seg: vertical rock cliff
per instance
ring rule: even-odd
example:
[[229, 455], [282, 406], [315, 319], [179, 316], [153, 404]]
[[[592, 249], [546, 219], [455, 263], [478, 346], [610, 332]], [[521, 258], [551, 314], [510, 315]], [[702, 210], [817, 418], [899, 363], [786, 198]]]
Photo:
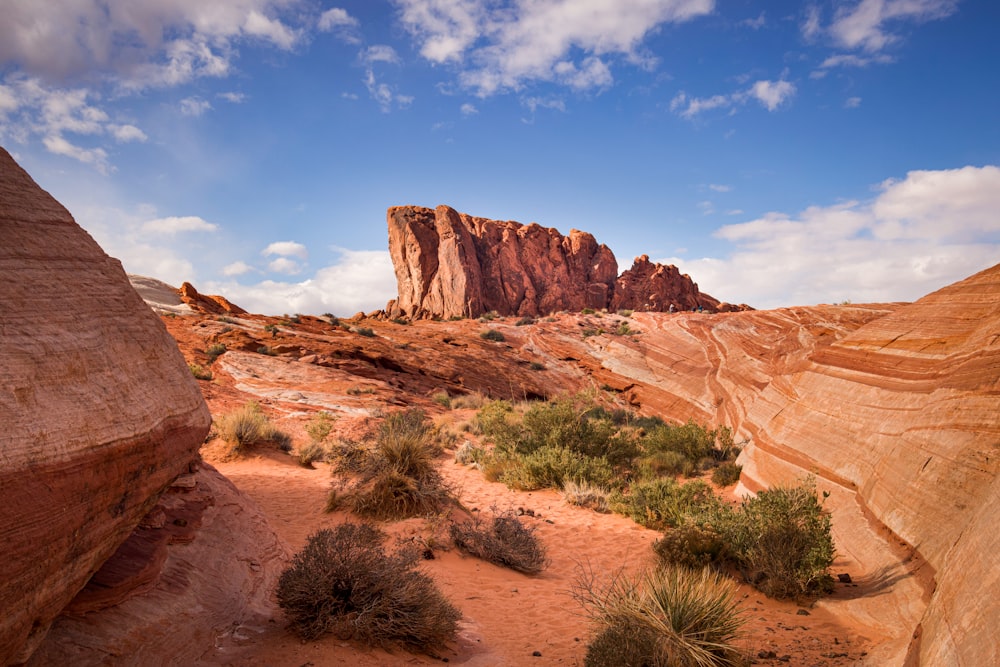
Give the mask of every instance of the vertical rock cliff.
[[126, 538], [155, 503], [163, 490], [195, 461], [212, 419], [179, 350], [161, 323], [133, 290], [118, 261], [108, 257], [60, 204], [33, 181], [4, 150], [0, 149], [0, 460], [0, 540], [5, 558], [0, 590], [4, 611], [0, 618], [0, 664], [23, 661], [42, 638], [55, 617]]

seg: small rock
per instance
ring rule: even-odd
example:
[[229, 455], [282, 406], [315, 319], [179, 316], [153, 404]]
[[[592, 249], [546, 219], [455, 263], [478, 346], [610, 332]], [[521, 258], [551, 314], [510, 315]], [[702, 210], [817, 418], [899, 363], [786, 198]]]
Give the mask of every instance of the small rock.
[[841, 573], [837, 575], [838, 582], [848, 584], [852, 583], [852, 579], [849, 573]]

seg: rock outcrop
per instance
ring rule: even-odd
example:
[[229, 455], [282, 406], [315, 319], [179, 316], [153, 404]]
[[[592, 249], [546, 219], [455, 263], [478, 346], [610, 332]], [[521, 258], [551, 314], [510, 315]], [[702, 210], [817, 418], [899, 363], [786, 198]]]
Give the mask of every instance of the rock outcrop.
[[128, 536], [156, 502], [162, 491], [198, 458], [198, 449], [210, 426], [210, 414], [183, 358], [162, 324], [131, 287], [119, 262], [108, 257], [60, 204], [33, 181], [4, 150], [0, 149], [0, 394], [0, 541], [3, 545], [4, 571], [0, 584], [4, 612], [0, 618], [0, 664], [23, 661], [38, 644], [57, 615]]
[[501, 315], [536, 316], [564, 310], [619, 308], [646, 310], [691, 309], [699, 307], [717, 311], [720, 302], [701, 293], [691, 279], [671, 266], [654, 265], [645, 257], [637, 259], [634, 267], [619, 277], [616, 258], [607, 246], [597, 243], [591, 234], [572, 229], [567, 237], [552, 228], [468, 216], [443, 205], [433, 209], [402, 205], [388, 209], [389, 247], [397, 279], [399, 297], [386, 308], [390, 317], [430, 318], [473, 317], [493, 310]]

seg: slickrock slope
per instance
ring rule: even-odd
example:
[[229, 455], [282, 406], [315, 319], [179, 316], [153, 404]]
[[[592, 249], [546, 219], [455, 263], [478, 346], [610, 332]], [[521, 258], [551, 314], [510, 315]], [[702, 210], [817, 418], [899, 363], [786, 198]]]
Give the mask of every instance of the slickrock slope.
[[397, 279], [399, 297], [386, 307], [390, 315], [416, 318], [477, 316], [493, 310], [501, 315], [534, 316], [565, 310], [620, 308], [636, 310], [666, 310], [670, 307], [692, 309], [700, 305], [714, 312], [720, 305], [716, 299], [701, 293], [688, 276], [680, 274], [676, 268], [651, 264], [646, 256], [637, 259], [633, 268], [619, 276], [616, 258], [607, 246], [598, 244], [592, 235], [572, 229], [567, 237], [552, 228], [468, 216], [443, 205], [433, 209], [402, 205], [388, 209], [389, 247]]
[[62, 206], [30, 179], [5, 150], [0, 149], [0, 446], [0, 536], [4, 557], [0, 588], [0, 664], [23, 660], [44, 636], [51, 622], [155, 504], [161, 492], [198, 457], [198, 448], [208, 430], [211, 417], [180, 353], [161, 323], [132, 289], [118, 261], [108, 257]]
[[855, 492], [872, 515], [918, 551], [936, 571], [937, 585], [909, 656], [925, 665], [1000, 664], [1000, 575], [995, 554], [1000, 553], [1000, 521], [996, 512], [1000, 484], [1000, 265], [929, 295], [863, 327], [813, 355], [805, 367], [767, 386], [753, 405], [743, 425], [755, 444], [744, 456], [754, 465], [746, 473], [750, 481], [773, 483], [812, 470]]
[[272, 626], [273, 611], [270, 600], [280, 573], [291, 554], [276, 536], [261, 511], [211, 466], [201, 463], [196, 473], [180, 476], [137, 529], [58, 619], [28, 664], [33, 666], [110, 664], [131, 665], [158, 665], [231, 664], [240, 647]]

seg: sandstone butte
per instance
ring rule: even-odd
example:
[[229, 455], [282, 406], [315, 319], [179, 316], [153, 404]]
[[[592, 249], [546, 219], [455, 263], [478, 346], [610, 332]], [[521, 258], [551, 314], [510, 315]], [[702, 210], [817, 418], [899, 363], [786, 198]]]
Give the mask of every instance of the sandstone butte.
[[656, 311], [705, 309], [712, 312], [748, 309], [744, 306], [732, 306], [700, 292], [696, 283], [672, 265], [652, 264], [645, 255], [636, 259], [632, 268], [618, 275], [618, 263], [610, 249], [590, 234], [574, 229], [565, 237], [555, 229], [470, 216], [443, 205], [434, 209], [412, 206], [391, 207], [387, 213], [389, 248], [397, 278], [398, 297], [385, 308], [391, 317], [431, 318], [476, 317], [491, 310], [501, 315], [538, 316], [564, 310], [600, 309]]
[[[268, 587], [264, 575], [244, 571], [246, 582], [234, 582], [231, 544], [218, 543], [222, 533], [241, 526], [231, 507], [241, 496], [210, 468], [198, 466], [200, 448], [212, 419], [182, 355], [163, 325], [131, 287], [118, 261], [108, 257], [62, 206], [31, 179], [4, 150], [0, 149], [0, 502], [0, 542], [5, 560], [0, 583], [0, 665], [25, 662], [46, 636], [54, 619], [81, 593], [74, 603], [83, 611], [121, 602], [138, 590], [170, 587], [175, 598], [191, 586], [185, 582], [218, 575], [212, 586], [190, 594], [193, 602], [205, 602], [206, 592], [245, 583], [237, 599], [216, 600], [213, 611], [236, 614], [254, 602], [253, 587]], [[215, 561], [206, 557], [201, 575], [191, 577], [167, 545], [191, 543], [200, 527], [211, 527], [214, 518]], [[236, 551], [260, 554], [270, 541], [276, 555], [282, 555], [272, 532], [257, 530], [237, 540]], [[139, 618], [129, 618], [136, 643], [171, 631], [163, 616], [148, 624], [147, 637]], [[76, 664], [72, 656], [65, 660], [42, 660], [41, 664]], [[258, 537], [261, 545], [248, 551], [246, 541]], [[174, 524], [166, 518], [187, 517]], [[180, 522], [192, 528], [178, 531]]]

